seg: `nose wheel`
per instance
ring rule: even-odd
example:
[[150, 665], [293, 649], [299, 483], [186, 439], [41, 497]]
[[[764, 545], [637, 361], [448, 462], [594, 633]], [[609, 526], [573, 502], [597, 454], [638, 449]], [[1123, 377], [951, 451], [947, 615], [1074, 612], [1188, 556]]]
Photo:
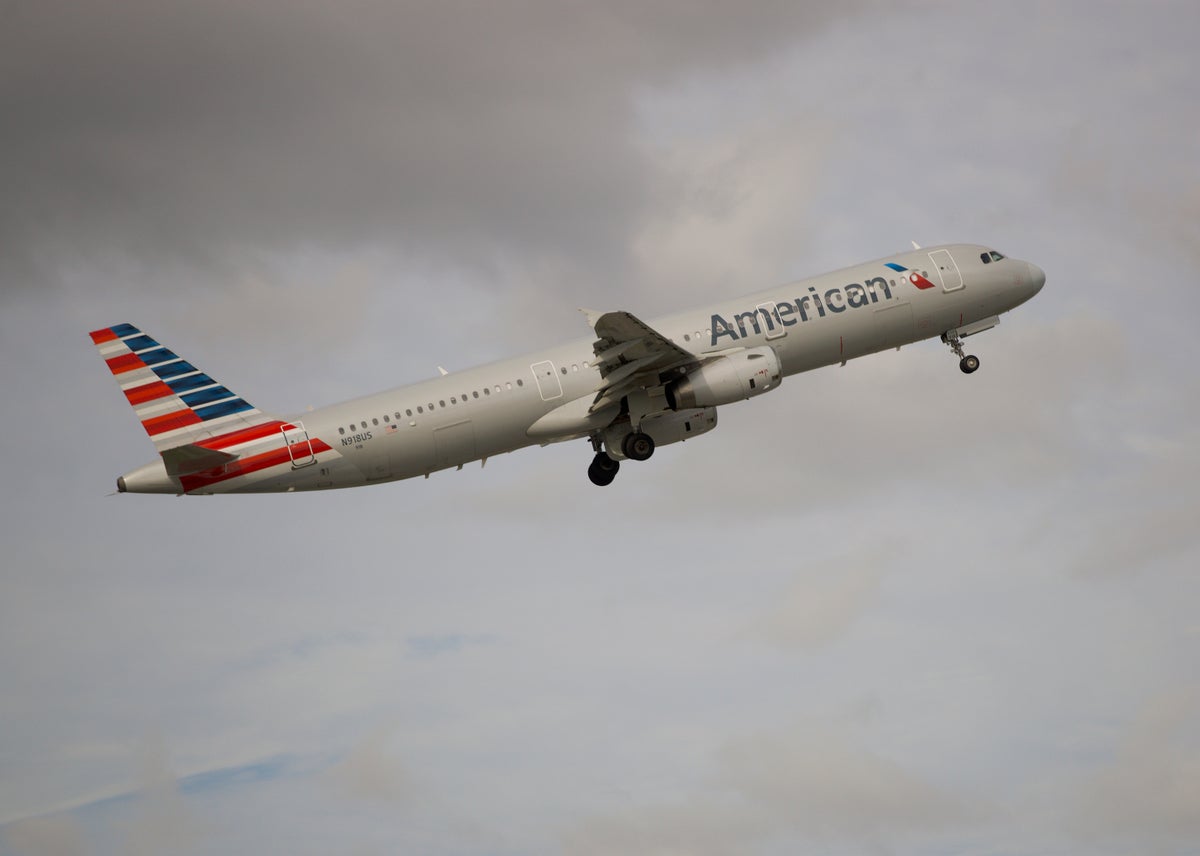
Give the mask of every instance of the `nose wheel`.
[[960, 337], [956, 329], [942, 334], [941, 338], [943, 342], [947, 344], [959, 359], [960, 370], [965, 374], [970, 374], [976, 371], [980, 365], [980, 361], [977, 356], [965, 354]]

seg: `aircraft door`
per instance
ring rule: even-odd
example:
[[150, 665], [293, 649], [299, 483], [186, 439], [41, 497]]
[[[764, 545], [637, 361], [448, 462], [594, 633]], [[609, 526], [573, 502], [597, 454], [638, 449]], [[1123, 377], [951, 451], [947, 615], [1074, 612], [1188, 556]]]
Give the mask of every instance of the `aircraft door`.
[[768, 301], [758, 305], [756, 309], [763, 321], [765, 336], [767, 340], [777, 339], [786, 335], [786, 328], [783, 324], [775, 301]]
[[285, 423], [280, 427], [284, 442], [290, 456], [293, 469], [297, 469], [314, 464], [316, 460], [308, 433], [301, 421], [295, 424]]
[[964, 282], [960, 271], [949, 250], [941, 249], [929, 253], [929, 257], [941, 280], [944, 292], [950, 292], [964, 288]]
[[563, 393], [561, 385], [553, 363], [548, 360], [531, 365], [531, 369], [538, 387], [542, 400], [547, 401], [562, 397]]

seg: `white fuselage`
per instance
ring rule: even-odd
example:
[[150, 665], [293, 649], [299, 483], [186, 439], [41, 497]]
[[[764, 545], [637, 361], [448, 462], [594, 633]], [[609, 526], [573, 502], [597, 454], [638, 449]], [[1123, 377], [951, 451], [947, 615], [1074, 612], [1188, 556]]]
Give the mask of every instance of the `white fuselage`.
[[[552, 411], [575, 412], [592, 400], [603, 379], [594, 364], [592, 337], [315, 410], [291, 419], [296, 436], [307, 435], [313, 455], [291, 453], [291, 460], [235, 477], [184, 487], [190, 493], [262, 492], [342, 488], [422, 476], [531, 445], [587, 436], [583, 431], [565, 429], [559, 436], [530, 429]], [[951, 245], [912, 251], [704, 307], [649, 320], [649, 327], [699, 358], [726, 351], [767, 346], [776, 352], [783, 375], [791, 375], [954, 331], [990, 326], [988, 321], [1030, 299], [1044, 284], [1044, 275], [1031, 263], [1003, 257], [984, 263], [988, 248], [974, 245]], [[181, 493], [158, 460], [123, 477], [122, 487], [132, 492]], [[916, 272], [923, 288], [905, 277]]]

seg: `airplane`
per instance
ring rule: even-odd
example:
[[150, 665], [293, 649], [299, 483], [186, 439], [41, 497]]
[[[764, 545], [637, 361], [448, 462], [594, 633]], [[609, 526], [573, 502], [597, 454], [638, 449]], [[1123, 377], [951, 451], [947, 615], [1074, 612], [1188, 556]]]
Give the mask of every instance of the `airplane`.
[[121, 323], [89, 334], [157, 450], [159, 458], [116, 479], [118, 492], [187, 495], [281, 492], [347, 488], [429, 475], [532, 445], [587, 439], [594, 454], [587, 475], [597, 486], [611, 485], [623, 461], [646, 461], [659, 446], [688, 440], [715, 429], [718, 408], [776, 390], [785, 377], [937, 336], [950, 347], [966, 375], [979, 369], [980, 359], [964, 350], [962, 340], [997, 326], [1000, 315], [1030, 300], [1045, 284], [1041, 268], [980, 245], [958, 244], [921, 248], [914, 242], [912, 250], [809, 279], [644, 322], [627, 311], [584, 312], [595, 335], [556, 347], [454, 373], [440, 369], [436, 378], [285, 418], [264, 413], [130, 323]]

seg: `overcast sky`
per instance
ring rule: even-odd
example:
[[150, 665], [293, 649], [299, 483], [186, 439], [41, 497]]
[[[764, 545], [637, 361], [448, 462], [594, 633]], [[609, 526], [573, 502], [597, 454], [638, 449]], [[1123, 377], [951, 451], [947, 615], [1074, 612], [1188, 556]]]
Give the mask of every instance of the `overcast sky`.
[[[0, 381], [5, 392], [0, 569], [0, 854], [391, 854], [1200, 853], [1200, 371], [1200, 159], [1200, 8], [1193, 2], [433, 3], [123, 2], [7, 4], [0, 45]], [[115, 478], [154, 454], [85, 333], [133, 321], [266, 411], [290, 413], [586, 335], [580, 305], [653, 316], [907, 249], [909, 242], [981, 242], [1045, 268], [1044, 292], [971, 343], [983, 367], [969, 378], [936, 340], [789, 379], [773, 395], [723, 409], [717, 431], [628, 467], [607, 490], [588, 483], [586, 442], [526, 451], [418, 481], [313, 495], [197, 498], [110, 496]]]

